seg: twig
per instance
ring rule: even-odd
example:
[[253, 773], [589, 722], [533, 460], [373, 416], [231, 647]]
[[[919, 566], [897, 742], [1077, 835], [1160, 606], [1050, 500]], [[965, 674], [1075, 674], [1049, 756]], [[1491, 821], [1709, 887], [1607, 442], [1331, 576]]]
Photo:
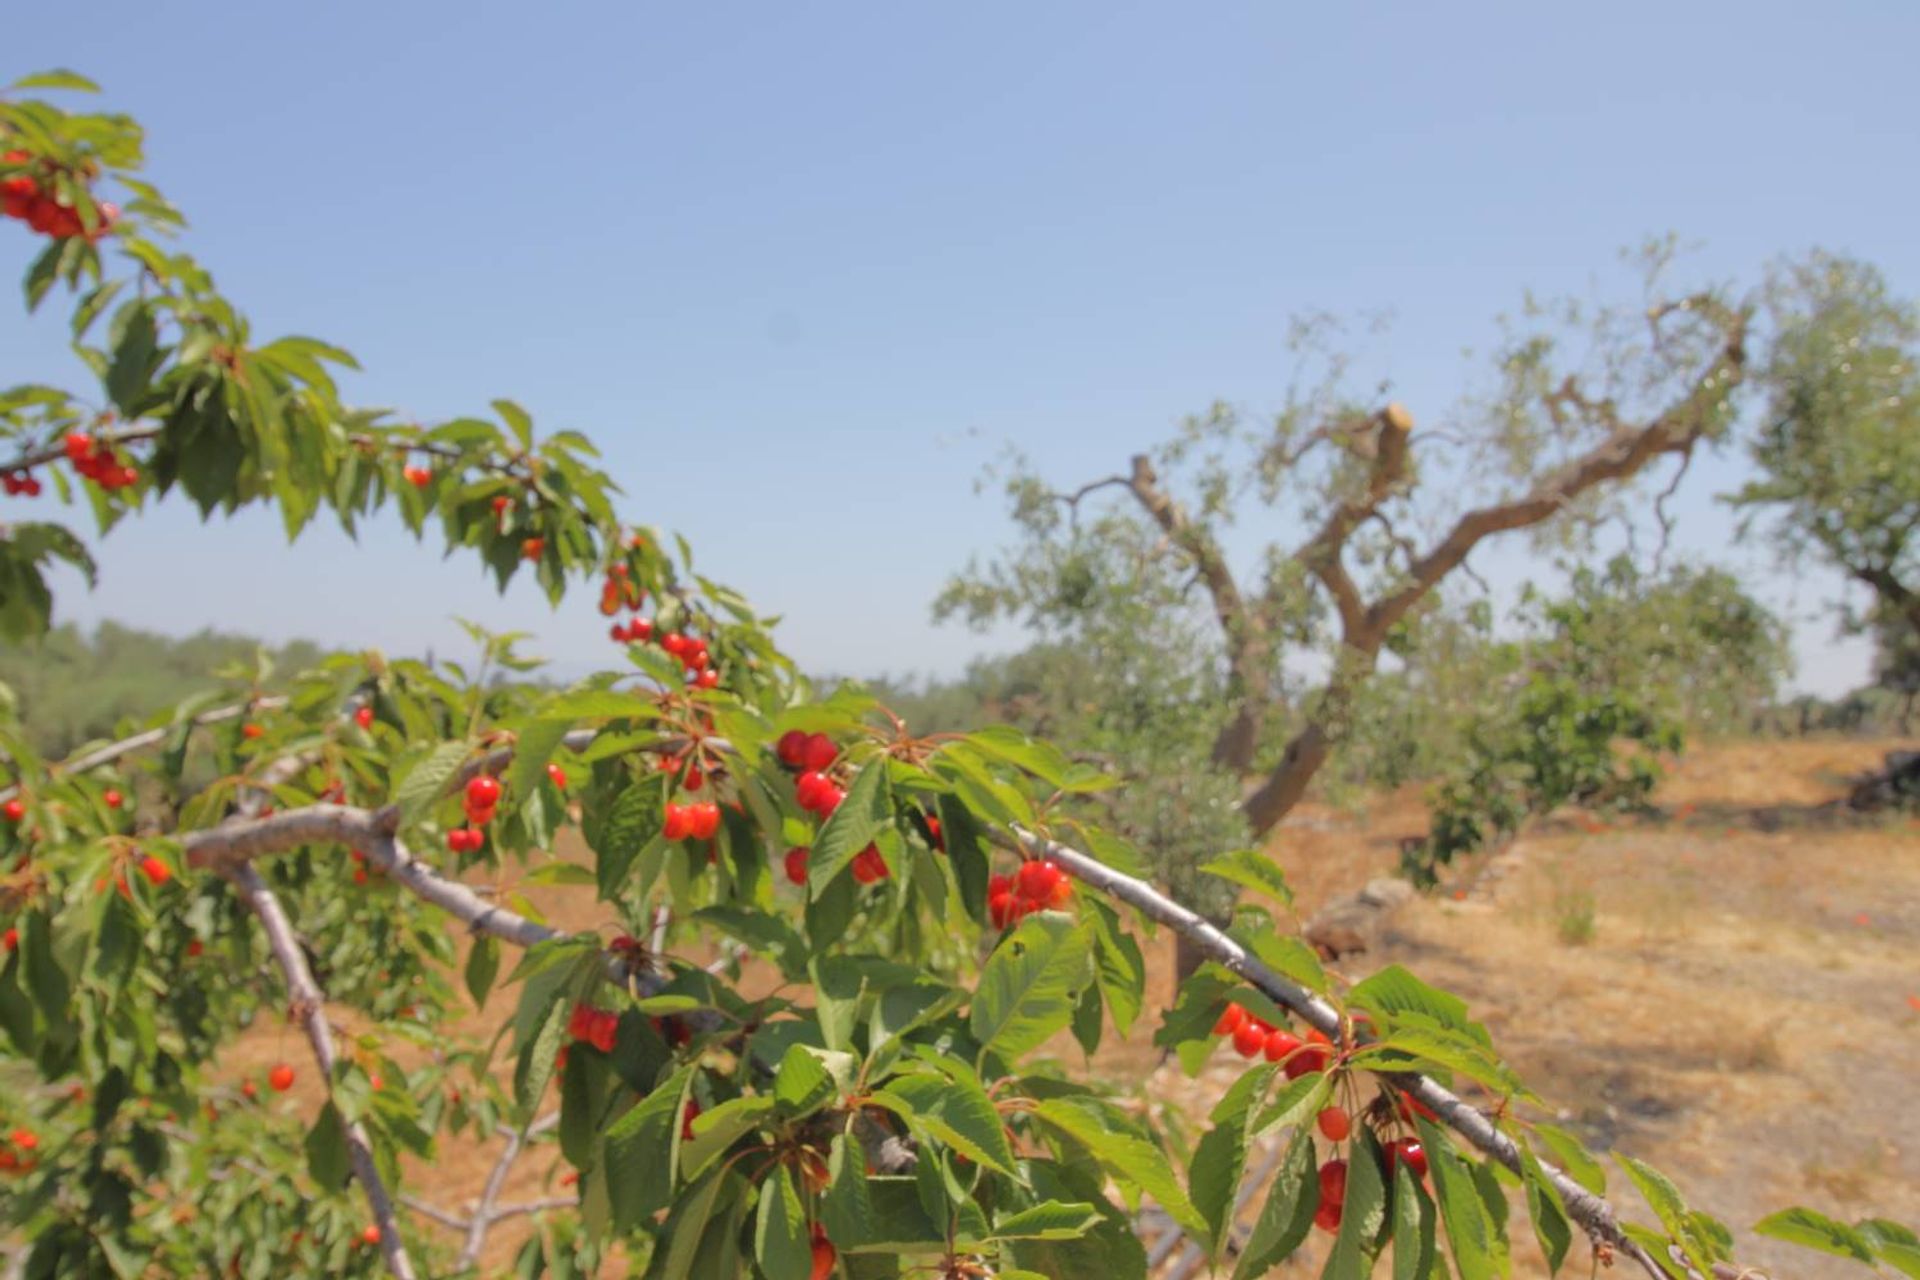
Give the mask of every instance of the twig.
[[[247, 862], [221, 869], [262, 923], [272, 951], [286, 978], [293, 1016], [301, 1023], [330, 1094], [336, 1054], [325, 1013], [324, 995], [313, 976], [288, 916], [256, 868]], [[415, 1274], [400, 1232], [394, 1205], [379, 1173], [365, 1128], [357, 1122], [347, 1122], [342, 1116], [342, 1131], [350, 1164], [380, 1231], [380, 1248], [390, 1274], [397, 1280], [414, 1280]]]
[[499, 1217], [493, 1209], [512, 1165], [521, 1153], [526, 1139], [545, 1131], [558, 1123], [557, 1111], [529, 1126], [524, 1133], [509, 1126], [502, 1126], [506, 1141], [505, 1148], [490, 1172], [466, 1230], [466, 1238], [456, 1262], [457, 1268], [463, 1268], [476, 1262], [483, 1247], [488, 1230]]
[[[49, 766], [49, 773], [72, 775], [86, 772], [113, 762], [129, 754], [158, 744], [177, 728], [177, 722], [135, 734]], [[237, 718], [252, 711], [281, 709], [288, 703], [285, 697], [273, 696], [211, 709], [191, 717], [190, 724], [204, 726]], [[18, 795], [19, 787], [15, 784], [0, 788], [0, 802]]]

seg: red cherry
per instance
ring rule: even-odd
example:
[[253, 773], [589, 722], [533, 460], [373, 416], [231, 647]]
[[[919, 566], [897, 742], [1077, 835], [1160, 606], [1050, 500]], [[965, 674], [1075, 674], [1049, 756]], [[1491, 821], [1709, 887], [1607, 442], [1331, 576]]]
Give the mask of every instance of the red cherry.
[[1268, 1061], [1275, 1062], [1286, 1060], [1301, 1046], [1301, 1040], [1284, 1030], [1275, 1030], [1266, 1035], [1262, 1052]]
[[204, 951], [204, 945], [202, 941], [196, 938], [189, 941], [185, 950], [186, 957], [196, 958], [202, 955]]
[[720, 680], [718, 671], [711, 669], [700, 672], [694, 681], [695, 687], [701, 689], [713, 689], [718, 687]]
[[721, 817], [718, 803], [707, 802], [692, 807], [696, 810], [695, 816], [696, 826], [693, 833], [697, 839], [710, 840], [717, 834]]
[[690, 641], [688, 637], [679, 633], [670, 633], [662, 638], [660, 642], [661, 647], [669, 654], [678, 657], [682, 655], [687, 651]]
[[10, 823], [17, 824], [23, 821], [26, 814], [25, 804], [20, 800], [15, 798], [6, 801], [4, 805], [0, 805], [0, 816]]
[[486, 774], [479, 774], [470, 779], [466, 785], [465, 792], [466, 804], [471, 808], [490, 810], [495, 807], [501, 798], [502, 790], [500, 782], [496, 777]]
[[995, 927], [1003, 929], [1012, 923], [1015, 918], [1015, 903], [1010, 893], [1003, 890], [996, 893], [990, 894], [988, 899], [989, 917]]
[[787, 850], [784, 860], [785, 873], [790, 882], [796, 885], [805, 885], [808, 880], [808, 860], [810, 849], [806, 845]]
[[263, 727], [256, 723], [249, 722], [242, 725], [241, 730], [242, 737], [248, 740], [256, 740], [263, 736], [265, 731]]
[[1021, 896], [1035, 902], [1048, 902], [1062, 878], [1062, 872], [1056, 864], [1041, 859], [1024, 863], [1018, 873], [1018, 885]]
[[795, 781], [795, 801], [803, 811], [815, 811], [819, 796], [823, 789], [831, 785], [826, 778], [816, 771], [808, 770], [800, 774]]
[[430, 469], [418, 466], [408, 466], [403, 469], [403, 476], [406, 481], [417, 488], [424, 488], [432, 482], [433, 474]]
[[688, 1098], [683, 1111], [683, 1121], [681, 1131], [682, 1141], [691, 1141], [693, 1137], [692, 1125], [694, 1121], [701, 1113], [701, 1108], [696, 1099]]
[[1256, 1022], [1248, 1021], [1235, 1030], [1232, 1036], [1234, 1048], [1244, 1058], [1250, 1059], [1260, 1056], [1267, 1038]]
[[258, 1091], [256, 1086], [250, 1079], [242, 1083], [241, 1090], [244, 1096], [249, 1100], [253, 1100], [257, 1098]]
[[361, 1233], [360, 1239], [368, 1246], [376, 1246], [381, 1242], [382, 1236], [381, 1228], [376, 1224], [368, 1224]]
[[545, 542], [544, 538], [536, 536], [527, 538], [521, 543], [521, 555], [523, 559], [530, 561], [538, 561], [544, 553]]
[[[837, 1255], [835, 1247], [823, 1234], [816, 1234], [811, 1243], [811, 1262], [810, 1280], [829, 1280], [833, 1273], [837, 1264]], [[820, 1230], [816, 1223], [816, 1233]]]
[[10, 952], [17, 950], [19, 943], [19, 933], [17, 928], [9, 926], [0, 937], [0, 946]]
[[775, 749], [776, 755], [781, 763], [790, 767], [802, 767], [809, 735], [797, 729], [787, 731], [777, 741]]
[[826, 770], [838, 756], [838, 749], [831, 739], [823, 734], [815, 733], [807, 737], [801, 761], [805, 768], [820, 771]]
[[1344, 1108], [1336, 1105], [1322, 1110], [1317, 1117], [1317, 1125], [1320, 1131], [1328, 1140], [1336, 1142], [1345, 1140], [1351, 1129], [1350, 1118]]
[[355, 709], [353, 716], [355, 723], [363, 730], [369, 729], [374, 721], [374, 712], [372, 707], [363, 705]]
[[512, 503], [510, 496], [502, 494], [494, 497], [491, 501], [491, 508], [496, 516], [505, 513]]
[[1323, 1201], [1316, 1209], [1314, 1217], [1314, 1225], [1324, 1231], [1335, 1234], [1338, 1230], [1343, 1216], [1343, 1202], [1335, 1201], [1331, 1202]]
[[448, 830], [445, 836], [445, 844], [449, 851], [457, 854], [466, 852], [467, 829], [459, 828]]
[[876, 845], [869, 844], [852, 860], [852, 870], [857, 883], [870, 884], [889, 877], [891, 872]]
[[357, 885], [365, 885], [368, 881], [368, 871], [363, 867], [355, 869], [352, 875], [353, 882]]
[[1402, 1138], [1388, 1144], [1385, 1150], [1388, 1178], [1392, 1179], [1397, 1162], [1404, 1161], [1416, 1179], [1424, 1178], [1428, 1170], [1428, 1159], [1420, 1142], [1410, 1138]]
[[1063, 874], [1061, 879], [1054, 884], [1046, 904], [1056, 910], [1064, 909], [1071, 904], [1073, 897], [1073, 889], [1071, 881]]
[[1215, 1026], [1214, 1035], [1227, 1036], [1233, 1035], [1247, 1019], [1248, 1015], [1246, 1010], [1236, 1002], [1229, 1002]]
[[1305, 1043], [1287, 1061], [1283, 1070], [1288, 1079], [1296, 1079], [1307, 1074], [1324, 1071], [1332, 1052], [1327, 1046]]
[[163, 861], [152, 855], [146, 855], [140, 861], [138, 865], [140, 871], [152, 884], [157, 886], [165, 883], [173, 875], [170, 869]]
[[1345, 1160], [1335, 1159], [1327, 1162], [1318, 1169], [1318, 1178], [1320, 1189], [1320, 1198], [1323, 1205], [1329, 1202], [1339, 1204], [1343, 1202], [1347, 1185], [1348, 1166]]
[[628, 629], [628, 639], [635, 642], [647, 642], [651, 637], [654, 625], [650, 619], [636, 618], [630, 621]]
[[294, 1069], [289, 1065], [282, 1063], [272, 1068], [268, 1076], [268, 1083], [275, 1092], [285, 1092], [291, 1088], [295, 1078]]
[[546, 771], [550, 780], [557, 789], [565, 791], [568, 785], [568, 777], [563, 768], [557, 764], [549, 763], [546, 767]]
[[933, 849], [942, 853], [946, 852], [942, 825], [940, 819], [935, 816], [928, 815], [925, 819], [929, 835], [929, 841]]
[[115, 789], [109, 789], [103, 795], [103, 800], [108, 808], [117, 810], [121, 808], [124, 802], [124, 798], [121, 792]]
[[678, 841], [687, 838], [691, 833], [690, 807], [669, 803], [665, 808], [662, 833], [667, 841]]

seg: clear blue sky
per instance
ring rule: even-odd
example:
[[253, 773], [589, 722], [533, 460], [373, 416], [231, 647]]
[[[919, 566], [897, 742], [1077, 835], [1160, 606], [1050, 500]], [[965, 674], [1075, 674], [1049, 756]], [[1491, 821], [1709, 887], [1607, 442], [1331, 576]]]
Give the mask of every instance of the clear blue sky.
[[[690, 536], [706, 570], [787, 617], [782, 637], [809, 667], [847, 671], [954, 670], [983, 641], [928, 621], [928, 602], [949, 570], [1006, 536], [1001, 509], [970, 482], [1003, 441], [1018, 440], [1064, 481], [1103, 473], [1216, 397], [1270, 408], [1286, 384], [1285, 324], [1297, 311], [1392, 309], [1398, 322], [1375, 352], [1416, 414], [1434, 415], [1460, 390], [1461, 356], [1526, 289], [1578, 292], [1609, 271], [1618, 247], [1667, 229], [1704, 244], [1699, 264], [1747, 280], [1773, 255], [1821, 244], [1874, 259], [1906, 293], [1920, 287], [1915, 138], [1920, 7], [1907, 2], [1552, 5], [1022, 4], [913, 5], [141, 4], [95, 3], [15, 5], [6, 22], [4, 75], [61, 64], [89, 73], [149, 126], [151, 172], [194, 221], [188, 242], [267, 333], [299, 330], [342, 342], [366, 365], [348, 393], [418, 415], [451, 415], [511, 394], [548, 426], [589, 431], [628, 492], [627, 513]], [[63, 613], [183, 631], [208, 623], [327, 642], [457, 650], [450, 614], [527, 628], [569, 665], [604, 659], [601, 622], [585, 594], [554, 615], [528, 591], [496, 598], [473, 566], [378, 528], [356, 546], [329, 534], [288, 550], [267, 518], [199, 525], [176, 511], [121, 529], [102, 546], [102, 588], [62, 599]], [[1758, 572], [1768, 561], [1736, 545], [1710, 497], [1738, 475], [1729, 459], [1696, 467], [1683, 509], [1685, 547]], [[0, 381], [62, 369], [59, 326], [0, 319]], [[1859, 678], [1864, 655], [1817, 620], [1802, 627], [1803, 683], [1828, 690]], [[1772, 603], [1810, 613], [1837, 590], [1832, 578], [1771, 579]], [[1479, 561], [1506, 581], [1528, 571], [1519, 547]], [[0, 267], [18, 273], [30, 246], [6, 237]]]

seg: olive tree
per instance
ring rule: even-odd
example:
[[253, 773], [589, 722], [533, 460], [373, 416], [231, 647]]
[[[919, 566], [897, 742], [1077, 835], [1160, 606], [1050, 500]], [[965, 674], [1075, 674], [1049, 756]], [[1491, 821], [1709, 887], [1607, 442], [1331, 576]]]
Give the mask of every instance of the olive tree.
[[1888, 672], [1902, 668], [1900, 654], [1920, 632], [1920, 367], [1920, 316], [1911, 300], [1893, 294], [1878, 269], [1853, 259], [1821, 253], [1777, 267], [1766, 296], [1773, 340], [1761, 375], [1768, 393], [1764, 416], [1748, 442], [1758, 476], [1729, 498], [1751, 517], [1767, 516], [1781, 552], [1791, 561], [1810, 558], [1826, 563], [1872, 593], [1865, 613], [1843, 613], [1843, 626], [1875, 632]]
[[[1487, 380], [1433, 430], [1416, 429], [1413, 413], [1378, 390], [1355, 388], [1350, 362], [1324, 354], [1319, 327], [1303, 328], [1295, 347], [1303, 366], [1278, 413], [1259, 416], [1222, 403], [1184, 423], [1171, 441], [1132, 456], [1125, 470], [1063, 490], [1018, 456], [991, 475], [1008, 497], [1018, 536], [1012, 546], [954, 576], [935, 606], [937, 616], [1020, 620], [1044, 637], [1078, 646], [1113, 668], [1112, 680], [1141, 691], [1168, 666], [1184, 671], [1181, 714], [1206, 719], [1205, 750], [1185, 751], [1180, 740], [1137, 744], [1159, 767], [1133, 782], [1150, 789], [1168, 775], [1214, 774], [1213, 792], [1236, 800], [1241, 835], [1264, 836], [1299, 803], [1349, 728], [1356, 700], [1388, 651], [1404, 643], [1445, 584], [1471, 576], [1469, 560], [1484, 544], [1521, 530], [1558, 531], [1607, 516], [1637, 479], [1660, 470], [1676, 481], [1697, 448], [1725, 437], [1746, 372], [1750, 305], [1714, 287], [1672, 296], [1659, 287], [1666, 256], [1650, 253], [1649, 297], [1633, 306], [1532, 305], [1504, 331]], [[1186, 877], [1177, 855], [1166, 864], [1177, 883]]]

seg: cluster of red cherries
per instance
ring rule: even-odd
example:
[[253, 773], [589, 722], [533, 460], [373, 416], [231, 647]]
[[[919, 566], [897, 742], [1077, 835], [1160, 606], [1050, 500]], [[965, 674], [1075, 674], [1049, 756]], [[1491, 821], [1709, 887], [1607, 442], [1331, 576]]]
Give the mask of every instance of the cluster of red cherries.
[[484, 846], [485, 834], [483, 828], [493, 822], [502, 793], [501, 784], [496, 777], [480, 773], [469, 780], [464, 790], [463, 809], [469, 826], [463, 829], [457, 828], [447, 833], [446, 840], [449, 850], [458, 853], [476, 853]]
[[[494, 820], [503, 790], [498, 779], [492, 775], [480, 774], [470, 779], [466, 785], [463, 798], [463, 809], [468, 826], [447, 831], [445, 839], [448, 850], [458, 854], [479, 853], [485, 846], [485, 828]], [[549, 763], [545, 770], [555, 787], [564, 792], [568, 784], [567, 774], [558, 764]], [[362, 706], [355, 711], [355, 720], [364, 729], [371, 725], [373, 715], [371, 707]]]
[[30, 1130], [23, 1128], [15, 1128], [4, 1139], [0, 1139], [0, 1171], [24, 1174], [31, 1171], [35, 1166], [37, 1158], [34, 1154], [39, 1144], [38, 1136]]
[[611, 1053], [614, 1047], [618, 1026], [619, 1016], [614, 1011], [603, 1009], [584, 1003], [578, 1003], [572, 1010], [568, 1025], [568, 1035], [572, 1040], [589, 1044], [604, 1053]]
[[662, 834], [667, 841], [677, 841], [689, 839], [710, 840], [714, 838], [719, 828], [721, 817], [719, 804], [711, 802], [695, 802], [687, 804], [668, 803], [665, 807]]
[[11, 470], [0, 474], [0, 488], [9, 496], [37, 497], [43, 492], [42, 483], [27, 470]]
[[[827, 735], [791, 729], [776, 740], [775, 755], [783, 765], [798, 772], [795, 781], [795, 802], [804, 811], [826, 820], [845, 799], [845, 792], [826, 772], [839, 756], [839, 749]], [[867, 885], [889, 878], [891, 872], [877, 845], [870, 843], [852, 858], [851, 871], [857, 883]], [[806, 846], [789, 849], [785, 857], [785, 872], [790, 882], [800, 886], [806, 884], [809, 850]]]
[[[105, 235], [120, 217], [120, 208], [112, 202], [99, 202], [96, 206], [98, 217], [93, 230], [87, 231], [78, 209], [60, 202], [51, 180], [60, 167], [44, 159], [35, 166], [41, 176], [30, 173], [16, 174], [0, 180], [0, 211], [7, 217], [23, 221], [35, 232], [57, 239], [82, 237], [95, 242]], [[17, 167], [29, 165], [31, 158], [25, 151], [11, 150], [0, 154], [0, 164]]]
[[103, 489], [112, 490], [133, 486], [139, 479], [138, 469], [122, 461], [110, 445], [105, 445], [87, 432], [73, 432], [66, 435], [63, 442], [65, 454], [79, 475], [96, 483]]
[[[1327, 1070], [1335, 1055], [1331, 1039], [1317, 1029], [1309, 1029], [1304, 1040], [1255, 1016], [1238, 1003], [1229, 1002], [1215, 1026], [1215, 1034], [1231, 1038], [1235, 1050], [1247, 1059], [1260, 1058], [1280, 1064], [1288, 1080]], [[1329, 1233], [1338, 1229], [1342, 1217], [1349, 1165], [1344, 1158], [1326, 1161], [1319, 1169], [1320, 1196], [1314, 1224]], [[1387, 1142], [1382, 1149], [1389, 1183], [1398, 1164], [1404, 1162], [1416, 1178], [1424, 1178], [1429, 1164], [1421, 1142], [1409, 1137]], [[1353, 1121], [1346, 1108], [1337, 1104], [1323, 1108], [1316, 1117], [1316, 1127], [1329, 1142], [1342, 1143], [1350, 1137]], [[1402, 1095], [1397, 1099], [1400, 1118], [1410, 1125], [1415, 1114], [1431, 1120], [1435, 1114], [1418, 1101]]]
[[1035, 911], [1064, 908], [1071, 902], [1073, 890], [1068, 874], [1055, 863], [1045, 860], [1032, 860], [1022, 864], [1013, 876], [995, 874], [989, 878], [987, 899], [990, 919], [995, 927], [1004, 929]]
[[[679, 632], [670, 632], [658, 638], [659, 647], [680, 662], [688, 682], [700, 690], [717, 688], [721, 679], [703, 639]], [[654, 639], [655, 625], [650, 619], [634, 616], [625, 624], [615, 623], [610, 629], [610, 638], [617, 643], [646, 643]], [[625, 576], [625, 566], [616, 564], [610, 572]], [[607, 598], [603, 593], [602, 608], [606, 612]]]

